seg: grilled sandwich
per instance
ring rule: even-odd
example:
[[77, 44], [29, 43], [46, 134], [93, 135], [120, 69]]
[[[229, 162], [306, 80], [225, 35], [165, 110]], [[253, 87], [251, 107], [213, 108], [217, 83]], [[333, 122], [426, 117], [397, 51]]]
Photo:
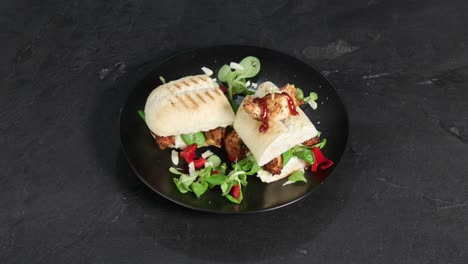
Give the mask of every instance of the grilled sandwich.
[[197, 75], [195, 76], [187, 76], [182, 78], [159, 86], [152, 91], [147, 99], [144, 110], [147, 124], [160, 149], [171, 148], [175, 148], [184, 149], [187, 145], [182, 136], [202, 132], [205, 138], [204, 146], [213, 145], [221, 148], [226, 126], [231, 125], [235, 119], [235, 115], [226, 97], [220, 89], [217, 83], [212, 80], [208, 75]]

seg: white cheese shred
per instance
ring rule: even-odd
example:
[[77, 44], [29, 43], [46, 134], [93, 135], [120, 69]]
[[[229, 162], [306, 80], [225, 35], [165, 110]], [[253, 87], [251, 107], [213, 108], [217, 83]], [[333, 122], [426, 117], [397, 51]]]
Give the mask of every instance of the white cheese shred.
[[213, 151], [207, 150], [206, 150], [201, 156], [206, 159], [207, 158], [215, 153], [211, 152]]
[[249, 87], [251, 84], [251, 82], [249, 81], [246, 82], [246, 87]]
[[196, 172], [195, 167], [193, 161], [188, 164], [189, 170], [189, 174], [190, 176], [194, 176]]
[[202, 67], [201, 69], [206, 75], [211, 76], [213, 73], [214, 72], [210, 69], [206, 67]]
[[231, 69], [238, 70], [244, 70], [243, 66], [237, 63], [233, 62], [231, 62], [229, 66], [230, 66]]
[[171, 158], [172, 162], [174, 165], [178, 165], [179, 161], [179, 155], [177, 151], [173, 150], [172, 150], [171, 154]]
[[317, 109], [317, 105], [318, 106], [316, 102], [313, 100], [309, 100], [308, 103], [312, 108], [312, 109], [316, 110], [314, 109]]

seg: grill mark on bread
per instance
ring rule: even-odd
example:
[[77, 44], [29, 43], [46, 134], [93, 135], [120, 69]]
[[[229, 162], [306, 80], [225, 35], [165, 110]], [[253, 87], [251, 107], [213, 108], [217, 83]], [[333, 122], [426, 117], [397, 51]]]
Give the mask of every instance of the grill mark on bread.
[[184, 80], [181, 82], [185, 85], [189, 87], [191, 85], [188, 83]]
[[197, 80], [193, 78], [190, 78], [190, 82], [191, 80], [194, 84], [198, 84]]
[[219, 97], [221, 95], [220, 91], [218, 90], [220, 89], [215, 89], [214, 91]]
[[213, 96], [211, 95], [209, 91], [206, 91], [205, 93], [210, 99], [215, 100]]
[[196, 102], [190, 95], [186, 95], [186, 96], [191, 103], [193, 104], [195, 109], [198, 108], [198, 104]]
[[179, 97], [181, 96], [176, 96], [177, 99], [182, 103], [185, 108], [189, 108], [189, 107], [184, 100], [181, 100], [183, 99]]
[[173, 84], [176, 88], [181, 89], [180, 85], [179, 85], [176, 83]]
[[206, 103], [206, 102], [203, 97], [199, 94], [197, 92], [196, 96], [204, 103]]

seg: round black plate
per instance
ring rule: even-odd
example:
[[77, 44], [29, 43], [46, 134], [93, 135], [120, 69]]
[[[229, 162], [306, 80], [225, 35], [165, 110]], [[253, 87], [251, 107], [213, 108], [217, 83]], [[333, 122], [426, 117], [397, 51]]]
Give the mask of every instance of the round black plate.
[[[176, 203], [193, 209], [210, 212], [229, 213], [259, 212], [278, 208], [297, 201], [313, 191], [327, 176], [336, 166], [345, 149], [348, 133], [348, 121], [345, 107], [338, 93], [330, 81], [325, 78], [319, 71], [300, 60], [284, 53], [266, 48], [235, 45], [237, 46], [218, 46], [199, 49], [179, 54], [169, 58], [149, 72], [148, 77], [137, 86], [130, 95], [126, 103], [121, 110], [120, 125], [121, 144], [126, 157], [133, 170], [143, 182], [153, 190], [164, 197]], [[162, 76], [167, 80], [174, 80], [187, 75], [202, 74], [201, 67], [205, 66], [216, 72], [223, 65], [233, 61], [237, 62], [249, 55], [258, 57], [261, 62], [261, 69], [256, 82], [271, 81], [279, 86], [289, 83], [294, 84], [304, 90], [304, 95], [314, 90], [319, 97], [317, 110], [313, 110], [309, 107], [302, 108], [322, 134], [321, 138], [327, 138], [328, 142], [323, 152], [329, 158], [335, 161], [335, 165], [325, 173], [319, 174], [314, 174], [308, 171], [306, 175], [308, 182], [282, 186], [286, 179], [269, 184], [261, 183], [259, 179], [253, 176], [248, 179], [248, 186], [243, 190], [244, 198], [240, 205], [236, 205], [221, 196], [220, 190], [216, 188], [209, 190], [198, 200], [192, 193], [180, 194], [173, 182], [173, 175], [167, 170], [172, 166], [170, 150], [161, 151], [156, 145], [146, 125], [136, 112], [143, 108], [147, 97], [154, 88], [161, 84], [158, 76]]]

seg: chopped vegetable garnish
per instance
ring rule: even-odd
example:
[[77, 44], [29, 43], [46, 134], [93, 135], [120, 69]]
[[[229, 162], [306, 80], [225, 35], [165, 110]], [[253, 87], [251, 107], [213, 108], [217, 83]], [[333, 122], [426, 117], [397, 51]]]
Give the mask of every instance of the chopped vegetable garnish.
[[214, 72], [210, 69], [206, 67], [202, 67], [201, 69], [206, 75], [211, 76], [213, 73]]
[[137, 111], [139, 115], [143, 120], [144, 122], [145, 120], [145, 112], [143, 110], [139, 110]]
[[307, 182], [303, 171], [300, 170], [293, 173], [289, 176], [287, 181], [283, 184], [283, 186], [297, 182]]
[[[230, 65], [224, 65], [219, 69], [217, 77], [220, 82], [227, 83], [228, 88], [227, 89], [228, 99], [234, 111], [236, 112], [238, 108], [238, 104], [235, 102], [234, 97], [237, 94], [242, 94], [246, 95], [252, 92], [246, 88], [251, 84], [247, 85], [247, 78], [252, 78], [258, 74], [261, 66], [260, 62], [257, 58], [252, 56], [248, 56], [239, 63], [230, 62]], [[221, 90], [223, 88], [220, 86]]]
[[205, 136], [203, 132], [196, 132], [198, 133], [188, 134], [182, 134], [181, 136], [184, 142], [188, 145], [197, 144], [198, 146], [202, 146], [205, 142]]
[[166, 81], [164, 77], [160, 76], [159, 77], [160, 81], [164, 84], [166, 84]]
[[195, 152], [197, 148], [197, 145], [195, 144], [193, 144], [187, 147], [181, 152], [180, 151], [180, 156], [185, 159], [186, 162], [189, 163], [193, 161], [196, 157], [196, 153]]
[[179, 155], [177, 151], [173, 150], [172, 150], [171, 154], [171, 158], [172, 162], [174, 165], [178, 165], [179, 161]]
[[305, 161], [310, 164], [312, 164], [314, 161], [314, 156], [311, 150], [304, 148], [304, 149], [298, 152], [295, 152], [294, 155], [300, 159], [304, 160]]
[[203, 167], [206, 161], [206, 159], [202, 157], [201, 158], [194, 160], [193, 161], [194, 166], [195, 168], [199, 168]]
[[302, 100], [304, 99], [304, 95], [302, 89], [298, 88], [297, 86], [296, 88], [297, 92], [297, 96], [298, 100]]
[[287, 151], [282, 154], [282, 166], [284, 169], [284, 167], [289, 161], [293, 156], [293, 152], [291, 149]]
[[313, 147], [312, 150], [314, 154], [315, 160], [311, 167], [311, 171], [313, 172], [317, 172], [319, 169], [324, 170], [325, 170], [331, 167], [334, 163], [334, 162], [326, 158], [318, 147]]

